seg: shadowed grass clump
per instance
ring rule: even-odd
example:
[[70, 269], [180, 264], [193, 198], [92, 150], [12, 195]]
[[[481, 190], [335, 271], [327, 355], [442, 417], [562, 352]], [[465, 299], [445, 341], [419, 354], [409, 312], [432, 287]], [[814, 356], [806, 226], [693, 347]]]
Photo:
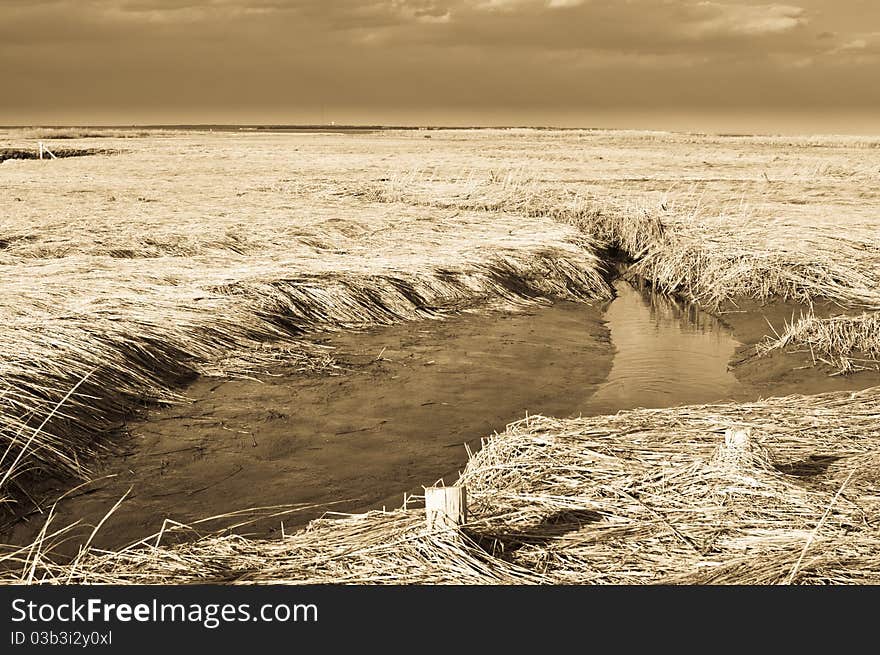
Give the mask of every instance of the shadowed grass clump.
[[6, 554], [6, 579], [42, 583], [432, 583], [663, 584], [667, 583], [808, 584], [880, 582], [880, 530], [872, 519], [880, 508], [876, 490], [880, 457], [879, 387], [861, 392], [784, 397], [747, 404], [724, 404], [623, 412], [612, 416], [560, 420], [534, 416], [510, 425], [504, 433], [491, 437], [469, 462], [458, 484], [467, 484], [471, 515], [461, 532], [427, 534], [423, 510], [413, 508], [317, 520], [301, 531], [269, 541], [221, 534], [164, 546], [156, 536], [115, 553], [84, 549], [73, 562], [55, 563], [51, 557], [52, 532], [48, 527], [41, 542]]
[[[99, 155], [113, 154], [117, 151], [112, 150], [95, 148], [54, 148], [50, 151], [57, 158], [77, 157]], [[37, 150], [17, 148], [0, 148], [0, 163], [8, 159], [29, 160], [39, 159], [39, 153]], [[50, 155], [45, 155], [45, 159], [50, 159]]]
[[845, 315], [823, 318], [810, 314], [786, 324], [782, 333], [757, 344], [757, 355], [764, 356], [778, 350], [788, 350], [809, 351], [814, 365], [821, 363], [833, 368], [836, 374], [844, 374], [864, 370], [880, 368], [880, 312], [865, 312], [855, 316]]

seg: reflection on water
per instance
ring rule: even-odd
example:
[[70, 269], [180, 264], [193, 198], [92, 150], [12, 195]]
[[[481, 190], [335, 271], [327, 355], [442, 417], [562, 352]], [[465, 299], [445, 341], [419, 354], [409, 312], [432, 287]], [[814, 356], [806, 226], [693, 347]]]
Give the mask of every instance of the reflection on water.
[[605, 414], [636, 407], [652, 408], [713, 402], [733, 398], [740, 386], [733, 374], [728, 371], [728, 363], [739, 345], [730, 332], [720, 321], [691, 304], [649, 290], [638, 291], [625, 281], [617, 280], [614, 285], [618, 295], [610, 304], [605, 316], [616, 351], [609, 377], [588, 401], [583, 414]]

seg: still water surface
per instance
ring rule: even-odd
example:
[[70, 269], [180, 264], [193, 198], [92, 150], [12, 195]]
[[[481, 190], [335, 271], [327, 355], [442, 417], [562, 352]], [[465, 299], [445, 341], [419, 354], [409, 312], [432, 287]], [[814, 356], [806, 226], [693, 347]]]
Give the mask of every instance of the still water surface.
[[653, 408], [714, 402], [734, 398], [742, 386], [728, 369], [728, 364], [740, 344], [722, 322], [691, 304], [648, 290], [640, 291], [621, 279], [614, 283], [618, 295], [609, 305], [604, 317], [610, 329], [612, 343], [616, 350], [608, 378], [588, 400], [582, 411], [584, 415], [615, 413], [622, 409], [640, 407]]

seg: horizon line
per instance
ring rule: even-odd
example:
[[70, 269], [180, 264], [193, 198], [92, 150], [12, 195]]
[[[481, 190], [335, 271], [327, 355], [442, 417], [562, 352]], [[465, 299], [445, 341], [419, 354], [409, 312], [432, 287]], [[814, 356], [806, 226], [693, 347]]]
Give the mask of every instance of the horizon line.
[[[389, 131], [489, 130], [494, 129], [500, 130], [523, 129], [561, 131], [654, 132], [700, 136], [782, 136], [794, 136], [794, 134], [770, 131], [748, 131], [726, 130], [717, 131], [650, 128], [607, 127], [595, 126], [568, 126], [525, 124], [511, 124], [489, 125], [482, 124], [460, 125], [427, 124], [403, 125], [368, 123], [361, 124], [351, 123], [340, 124], [322, 123], [150, 123], [85, 124], [70, 123], [72, 124], [10, 124], [0, 125], [0, 129], [123, 129], [186, 129], [199, 130], [222, 129], [240, 131], [298, 130], [303, 131]], [[805, 132], [796, 135], [803, 136], [836, 136], [880, 138], [880, 134], [851, 134], [831, 132], [814, 132], [809, 134]]]

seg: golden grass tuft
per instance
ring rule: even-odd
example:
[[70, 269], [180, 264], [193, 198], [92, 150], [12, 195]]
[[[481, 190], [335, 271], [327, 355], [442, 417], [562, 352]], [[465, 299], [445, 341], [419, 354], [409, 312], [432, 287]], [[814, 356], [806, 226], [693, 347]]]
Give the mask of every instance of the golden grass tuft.
[[780, 334], [768, 338], [756, 345], [757, 355], [762, 356], [781, 350], [808, 351], [811, 355], [813, 365], [824, 364], [834, 369], [834, 374], [844, 374], [865, 370], [880, 368], [880, 312], [864, 312], [859, 315], [851, 316], [843, 315], [821, 318], [813, 314], [807, 314], [787, 324]]

